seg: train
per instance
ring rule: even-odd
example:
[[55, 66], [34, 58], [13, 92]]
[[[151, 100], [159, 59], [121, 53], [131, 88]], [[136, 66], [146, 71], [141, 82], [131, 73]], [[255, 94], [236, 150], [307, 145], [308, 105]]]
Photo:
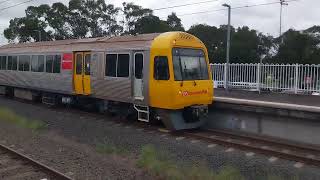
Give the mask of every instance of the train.
[[203, 42], [196, 37], [185, 32], [167, 32], [159, 33], [76, 39], [9, 44], [0, 47], [0, 93], [8, 96], [40, 101], [48, 105], [65, 104], [93, 104], [100, 111], [113, 113], [135, 118], [140, 121], [149, 122], [162, 122], [169, 130], [178, 130], [198, 128], [207, 121], [208, 105], [213, 102], [213, 84], [207, 50]]

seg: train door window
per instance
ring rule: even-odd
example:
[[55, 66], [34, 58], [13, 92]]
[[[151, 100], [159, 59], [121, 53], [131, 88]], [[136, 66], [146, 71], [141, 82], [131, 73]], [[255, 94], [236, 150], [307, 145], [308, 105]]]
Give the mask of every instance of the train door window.
[[8, 63], [7, 70], [17, 70], [17, 56], [8, 56]]
[[22, 55], [20, 56], [19, 57], [19, 71], [29, 71], [30, 69], [30, 56], [28, 55]]
[[116, 77], [117, 73], [116, 70], [117, 72], [117, 54], [107, 54], [106, 56], [106, 60], [105, 75], [111, 77]]
[[129, 58], [130, 58], [129, 54], [118, 54], [117, 69], [117, 77], [128, 77], [129, 75]]
[[44, 56], [42, 55], [33, 55], [31, 61], [31, 70], [34, 72], [43, 72], [44, 70]]
[[138, 79], [142, 79], [143, 75], [143, 55], [142, 53], [138, 53], [136, 54], [135, 55], [135, 67], [134, 65], [135, 71], [135, 78]]
[[90, 75], [90, 65], [91, 55], [89, 54], [85, 54], [85, 60], [84, 58], [85, 64], [85, 68], [84, 66], [85, 71], [85, 75]]
[[77, 54], [76, 57], [76, 73], [77, 75], [81, 75], [82, 73], [82, 54]]
[[154, 59], [154, 79], [157, 80], [169, 80], [170, 76], [169, 72], [168, 59], [166, 56], [156, 56]]
[[61, 67], [61, 55], [55, 55], [54, 58], [53, 69], [53, 73], [60, 73]]
[[7, 57], [5, 56], [0, 56], [0, 70], [6, 70], [6, 69], [7, 61], [6, 63]]

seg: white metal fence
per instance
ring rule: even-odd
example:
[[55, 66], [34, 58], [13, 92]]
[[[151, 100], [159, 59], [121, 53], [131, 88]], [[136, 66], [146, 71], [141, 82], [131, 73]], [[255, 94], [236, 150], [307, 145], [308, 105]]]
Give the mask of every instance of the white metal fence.
[[[305, 94], [320, 93], [320, 65], [282, 64], [261, 64], [229, 64], [229, 72], [227, 69], [227, 64], [211, 64], [212, 73], [214, 82], [215, 88], [224, 88], [228, 85], [229, 88], [238, 88], [254, 90], [261, 91], [261, 90], [274, 91], [293, 93], [301, 93]], [[227, 84], [226, 80], [226, 75], [228, 71], [229, 75], [229, 80]]]

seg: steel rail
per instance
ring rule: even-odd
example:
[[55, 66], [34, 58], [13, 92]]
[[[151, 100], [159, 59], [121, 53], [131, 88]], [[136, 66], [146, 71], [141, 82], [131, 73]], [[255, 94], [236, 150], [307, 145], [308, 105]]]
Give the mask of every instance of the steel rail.
[[310, 152], [315, 155], [315, 154], [319, 154], [320, 156], [320, 147], [313, 145], [300, 143], [272, 137], [263, 135], [264, 136], [250, 133], [236, 132], [232, 132], [225, 130], [214, 130], [210, 129], [208, 130], [204, 130], [210, 133], [220, 134], [218, 135], [220, 136], [224, 136], [233, 137], [239, 139], [248, 140], [252, 142], [262, 143], [265, 145], [270, 145], [275, 146], [282, 148], [295, 149], [293, 150], [304, 152]]
[[219, 144], [224, 146], [228, 146], [236, 148], [242, 150], [246, 151], [250, 151], [266, 155], [270, 155], [278, 157], [282, 159], [299, 162], [319, 167], [320, 165], [320, 159], [317, 159], [301, 155], [288, 152], [279, 151], [274, 149], [270, 149], [273, 147], [267, 148], [263, 148], [260, 146], [255, 146], [251, 144], [241, 142], [231, 141], [225, 138], [219, 138], [219, 135], [213, 133], [210, 135], [205, 135], [200, 133], [196, 133], [185, 131], [186, 132], [182, 132], [182, 134], [191, 138], [194, 138], [207, 141], [208, 142]]
[[8, 153], [18, 157], [22, 160], [26, 161], [26, 162], [30, 163], [30, 165], [34, 167], [39, 167], [37, 168], [44, 170], [41, 172], [43, 172], [59, 180], [73, 180], [72, 178], [67, 176], [62, 173], [61, 173], [54, 169], [47, 166], [42, 163], [24, 155], [2, 144], [0, 144], [0, 149], [3, 150]]

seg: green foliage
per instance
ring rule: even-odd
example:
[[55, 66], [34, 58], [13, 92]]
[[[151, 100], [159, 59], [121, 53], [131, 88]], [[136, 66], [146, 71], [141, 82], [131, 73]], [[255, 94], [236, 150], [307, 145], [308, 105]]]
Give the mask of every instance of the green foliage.
[[[251, 30], [245, 26], [237, 29], [231, 28], [231, 45], [230, 58], [231, 62], [236, 63], [254, 63], [259, 62], [261, 57], [268, 52], [272, 43], [270, 37], [267, 37], [260, 33], [258, 33], [254, 30]], [[191, 27], [188, 32], [196, 36], [202, 40], [205, 44], [208, 50], [210, 61], [216, 63], [220, 62], [225, 62], [226, 56], [226, 42], [227, 26], [223, 25], [218, 28], [214, 26], [211, 26], [203, 24], [199, 24]]]
[[159, 17], [152, 15], [147, 16], [143, 17], [136, 22], [134, 30], [131, 32], [134, 34], [153, 33], [158, 32], [166, 32], [171, 30], [167, 23], [166, 22], [159, 19]]
[[133, 3], [125, 3], [124, 1], [123, 6], [123, 10], [122, 10], [125, 16], [125, 20], [123, 21], [122, 21], [124, 29], [127, 29], [123, 32], [126, 34], [134, 34], [138, 32], [135, 30], [135, 26], [138, 21], [143, 17], [152, 15], [152, 10], [150, 9], [144, 8]]
[[27, 128], [32, 130], [35, 132], [37, 132], [45, 128], [46, 126], [46, 124], [41, 121], [35, 120], [31, 120], [18, 115], [16, 113], [9, 109], [5, 108], [0, 108], [0, 120], [2, 120], [16, 125], [23, 128]]
[[177, 17], [179, 16], [176, 15], [176, 13], [174, 13], [170, 14], [167, 18], [167, 24], [169, 27], [171, 31], [184, 31], [184, 28], [181, 22], [181, 19]]
[[169, 155], [162, 152], [157, 151], [152, 145], [145, 145], [142, 149], [139, 159], [137, 163], [138, 167], [147, 169], [152, 175], [162, 178], [166, 179], [179, 180], [187, 179], [198, 180], [208, 179], [217, 180], [240, 180], [244, 179], [240, 173], [240, 172], [233, 168], [229, 167], [223, 169], [216, 174], [205, 165], [197, 165], [199, 166], [194, 165], [189, 167], [188, 166], [182, 167], [178, 166], [175, 162], [172, 161]]
[[129, 151], [125, 148], [118, 146], [115, 145], [110, 143], [100, 143], [96, 145], [96, 148], [97, 152], [101, 153], [102, 154], [114, 154], [118, 155], [125, 156], [129, 154]]
[[316, 45], [320, 45], [320, 38], [312, 36], [312, 35], [307, 32], [308, 33], [304, 32], [296, 31], [291, 29], [289, 30], [283, 34], [282, 39], [283, 37], [283, 42], [282, 44], [281, 39], [277, 39], [280, 45], [278, 54], [274, 57], [271, 61], [279, 63], [289, 63], [294, 64], [292, 63], [311, 64], [319, 64], [320, 54], [320, 48]]
[[242, 177], [241, 173], [236, 169], [232, 167], [228, 166], [225, 167], [221, 170], [219, 172], [215, 178], [217, 180], [245, 180], [244, 177]]

